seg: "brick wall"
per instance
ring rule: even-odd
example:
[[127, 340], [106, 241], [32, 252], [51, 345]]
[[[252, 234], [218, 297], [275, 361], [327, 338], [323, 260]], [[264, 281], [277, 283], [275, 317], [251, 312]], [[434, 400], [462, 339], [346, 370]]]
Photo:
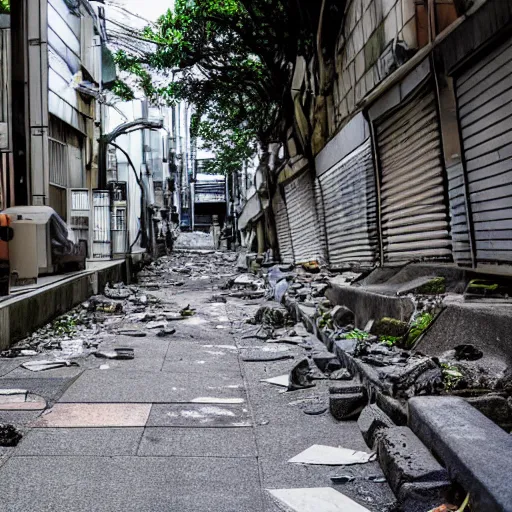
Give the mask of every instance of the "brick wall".
[[[357, 103], [389, 74], [389, 63], [392, 58], [392, 40], [402, 41], [412, 50], [418, 48], [416, 5], [415, 0], [350, 0], [347, 4], [345, 22], [339, 39], [335, 63], [336, 75], [333, 94], [334, 104], [334, 129], [341, 125], [346, 117], [356, 110]], [[423, 5], [418, 5], [418, 14], [422, 14]], [[389, 52], [389, 58], [385, 57]]]

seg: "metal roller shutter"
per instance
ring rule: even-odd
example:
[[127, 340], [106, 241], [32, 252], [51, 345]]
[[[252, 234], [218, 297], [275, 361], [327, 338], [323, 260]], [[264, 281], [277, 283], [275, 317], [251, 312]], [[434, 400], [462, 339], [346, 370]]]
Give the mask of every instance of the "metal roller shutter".
[[283, 262], [289, 263], [294, 261], [292, 243], [286, 206], [282, 197], [279, 191], [277, 191], [273, 199], [272, 203], [274, 214], [278, 239], [280, 255]]
[[452, 256], [445, 196], [440, 132], [436, 106], [436, 99], [431, 87], [426, 87], [422, 92], [383, 121], [376, 124], [381, 173], [381, 213], [382, 235], [384, 262], [402, 264], [412, 260], [440, 259], [449, 260]]
[[460, 122], [461, 127], [474, 235], [474, 249], [477, 262], [506, 263], [512, 262], [512, 38], [464, 73], [456, 82]]
[[316, 208], [313, 186], [313, 181], [309, 172], [305, 172], [304, 174], [285, 186], [285, 194], [293, 248], [295, 263], [299, 263], [316, 260], [323, 260], [319, 235], [318, 228], [319, 230]]
[[325, 216], [329, 261], [332, 268], [344, 268], [352, 265], [371, 266], [375, 263], [378, 243], [377, 232], [376, 201], [374, 172], [370, 139], [320, 176]]
[[326, 246], [327, 242], [326, 237], [326, 231], [325, 226], [326, 218], [324, 206], [323, 202], [322, 191], [320, 181], [317, 177], [314, 181], [314, 193], [317, 215], [318, 230], [318, 234], [319, 242], [322, 253], [322, 259], [325, 260], [326, 252]]

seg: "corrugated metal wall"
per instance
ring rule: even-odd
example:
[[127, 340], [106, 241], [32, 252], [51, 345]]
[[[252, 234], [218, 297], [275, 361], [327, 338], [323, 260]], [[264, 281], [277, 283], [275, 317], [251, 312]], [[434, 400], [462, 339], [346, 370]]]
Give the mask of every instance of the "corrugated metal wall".
[[411, 260], [440, 259], [450, 260], [452, 256], [447, 214], [445, 185], [440, 133], [435, 96], [431, 87], [427, 86], [409, 102], [405, 103], [389, 117], [376, 123], [377, 138], [381, 172], [381, 216], [384, 263], [404, 263]]
[[371, 266], [376, 262], [378, 244], [377, 229], [375, 181], [371, 147], [371, 143], [368, 139], [365, 143], [320, 176], [320, 180], [323, 196], [327, 237], [329, 261], [332, 268], [341, 268], [356, 264], [364, 266]]
[[450, 207], [452, 246], [453, 256], [456, 263], [463, 265], [470, 265], [472, 262], [471, 248], [468, 224], [468, 214], [466, 204], [466, 197], [464, 179], [464, 168], [460, 163], [447, 169], [448, 183], [448, 191]]
[[318, 222], [318, 235], [320, 244], [321, 252], [321, 256], [323, 263], [328, 261], [326, 248], [327, 246], [326, 230], [325, 226], [326, 220], [326, 215], [324, 206], [323, 201], [322, 189], [320, 181], [317, 176], [314, 181], [314, 195], [315, 199]]
[[319, 233], [319, 229], [323, 229], [319, 226], [315, 201], [313, 180], [309, 171], [306, 171], [299, 177], [285, 186], [285, 194], [291, 233], [295, 263], [299, 263], [304, 262], [323, 259], [323, 253]]
[[291, 235], [286, 205], [279, 190], [278, 190], [273, 198], [272, 204], [275, 220], [281, 260], [286, 263], [290, 263], [294, 261]]
[[474, 235], [476, 261], [480, 263], [485, 262], [512, 262], [512, 38], [464, 73], [456, 81], [459, 115], [463, 142]]

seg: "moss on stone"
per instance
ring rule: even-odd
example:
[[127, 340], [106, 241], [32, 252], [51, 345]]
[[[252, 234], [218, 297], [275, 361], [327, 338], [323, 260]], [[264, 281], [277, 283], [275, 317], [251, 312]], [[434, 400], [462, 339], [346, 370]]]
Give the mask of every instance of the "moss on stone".
[[372, 328], [371, 333], [378, 336], [383, 336], [400, 337], [404, 336], [407, 332], [409, 328], [407, 323], [397, 319], [388, 317], [384, 317], [376, 322], [374, 324]]
[[444, 277], [437, 277], [430, 280], [426, 283], [422, 285], [416, 290], [418, 294], [431, 295], [442, 294], [446, 292], [446, 285]]

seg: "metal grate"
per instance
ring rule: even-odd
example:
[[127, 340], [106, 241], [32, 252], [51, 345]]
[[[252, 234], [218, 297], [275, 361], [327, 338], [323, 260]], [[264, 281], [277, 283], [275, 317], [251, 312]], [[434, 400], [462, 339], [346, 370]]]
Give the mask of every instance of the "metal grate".
[[108, 259], [111, 255], [111, 232], [110, 195], [109, 191], [94, 190], [93, 193], [93, 207], [94, 223], [93, 246], [93, 257], [100, 259]]
[[68, 165], [69, 165], [68, 156], [67, 145], [64, 143], [52, 138], [49, 138], [49, 148], [50, 170], [50, 184], [62, 187], [67, 187], [68, 183], [67, 177]]

